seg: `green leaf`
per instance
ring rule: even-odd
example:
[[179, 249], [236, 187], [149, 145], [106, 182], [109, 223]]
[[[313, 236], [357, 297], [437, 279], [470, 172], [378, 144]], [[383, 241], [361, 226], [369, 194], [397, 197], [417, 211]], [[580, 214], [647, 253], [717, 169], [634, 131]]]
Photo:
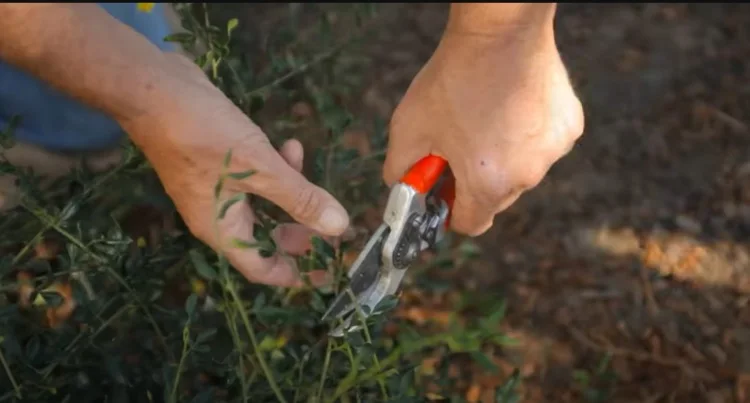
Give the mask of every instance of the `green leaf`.
[[224, 180], [224, 176], [220, 177], [216, 184], [214, 188], [214, 198], [217, 199], [218, 199], [220, 195], [223, 188]]
[[64, 300], [62, 296], [58, 293], [54, 291], [43, 291], [39, 293], [44, 299], [47, 306], [52, 307], [57, 307], [62, 304]]
[[231, 162], [233, 150], [230, 148], [225, 155], [223, 166], [226, 168], [228, 168]]
[[217, 332], [216, 328], [212, 328], [202, 332], [197, 336], [195, 342], [197, 343], [201, 343], [206, 341], [212, 338]]
[[213, 267], [209, 265], [202, 253], [194, 249], [189, 251], [189, 255], [190, 259], [198, 274], [202, 277], [207, 280], [212, 280], [216, 278], [217, 274]]
[[22, 120], [21, 115], [13, 115], [9, 120], [9, 122], [6, 128], [0, 131], [0, 145], [4, 148], [10, 148], [14, 146], [15, 142], [14, 133], [16, 129], [20, 124]]
[[212, 34], [220, 35], [221, 33], [221, 32], [219, 28], [213, 25], [210, 25], [205, 28]]
[[374, 346], [370, 343], [365, 342], [360, 346], [356, 347], [355, 349], [360, 357], [366, 362], [371, 361], [375, 361], [372, 359], [377, 357]]
[[194, 396], [190, 403], [209, 403], [213, 401], [214, 401], [214, 390], [213, 388], [209, 388], [199, 393]]
[[588, 383], [589, 379], [589, 374], [584, 370], [574, 370], [572, 374], [574, 380], [584, 385]]
[[228, 176], [236, 180], [242, 180], [247, 178], [257, 173], [257, 171], [253, 169], [241, 172], [229, 173]]
[[498, 369], [496, 365], [487, 355], [480, 351], [475, 351], [470, 353], [472, 359], [489, 371], [496, 373]]
[[481, 247], [477, 243], [470, 240], [464, 240], [459, 246], [458, 250], [462, 255], [466, 257], [473, 258], [479, 256], [482, 252]]
[[192, 33], [186, 32], [180, 32], [178, 33], [174, 33], [166, 36], [162, 39], [166, 42], [174, 42], [182, 44], [187, 44], [195, 42], [195, 37]]
[[234, 238], [232, 241], [232, 245], [239, 248], [244, 249], [259, 249], [263, 247], [265, 245], [261, 242], [249, 242], [238, 238]]
[[225, 202], [222, 206], [219, 212], [218, 218], [222, 220], [225, 216], [227, 212], [230, 207], [238, 202], [247, 200], [246, 199], [246, 194], [242, 193], [240, 193], [235, 195]]
[[208, 53], [198, 56], [194, 61], [194, 63], [200, 67], [201, 69], [205, 68], [208, 58], [209, 53], [210, 55], [210, 50]]
[[205, 344], [200, 344], [192, 347], [192, 349], [194, 352], [201, 353], [206, 353], [211, 351], [211, 347]]
[[227, 23], [227, 35], [231, 37], [231, 34], [234, 29], [238, 27], [239, 22], [237, 18], [231, 18]]
[[498, 388], [495, 395], [495, 399], [496, 403], [515, 403], [520, 400], [520, 396], [517, 394], [516, 389], [520, 381], [520, 371], [516, 368], [510, 377], [505, 384]]
[[27, 360], [32, 362], [36, 359], [41, 347], [40, 348], [41, 343], [38, 335], [33, 335], [26, 344], [25, 349], [25, 355]]
[[519, 345], [520, 343], [518, 339], [508, 336], [504, 334], [500, 334], [492, 337], [491, 339], [493, 343], [499, 346], [503, 346], [510, 347]]
[[195, 311], [197, 304], [197, 300], [198, 296], [197, 295], [193, 293], [187, 298], [185, 306], [186, 314], [187, 312], [188, 316], [192, 317]]
[[400, 379], [399, 386], [398, 384], [399, 395], [405, 397], [409, 393], [413, 386], [414, 382], [414, 377], [415, 371], [411, 369], [408, 373], [403, 375]]
[[318, 256], [325, 258], [325, 261], [336, 258], [336, 252], [334, 248], [330, 244], [320, 237], [316, 236], [311, 241], [313, 252]]
[[252, 94], [250, 97], [249, 105], [249, 110], [251, 114], [254, 114], [261, 110], [265, 105], [265, 97], [261, 94]]
[[391, 310], [397, 306], [399, 301], [398, 297], [394, 295], [388, 295], [377, 304], [374, 309], [373, 312], [378, 314], [382, 314], [387, 312]]
[[360, 331], [354, 331], [346, 333], [345, 337], [348, 344], [352, 347], [356, 349], [361, 347], [365, 345], [366, 341]]
[[598, 375], [602, 375], [606, 372], [612, 357], [611, 353], [607, 352], [604, 357], [603, 356], [597, 368], [596, 372]]
[[316, 311], [317, 312], [324, 312], [327, 310], [327, 306], [325, 304], [320, 294], [315, 293], [311, 295], [310, 305], [312, 309]]
[[482, 326], [485, 330], [490, 331], [496, 331], [501, 322], [505, 316], [507, 303], [504, 298], [496, 307], [490, 315], [490, 316], [482, 320]]

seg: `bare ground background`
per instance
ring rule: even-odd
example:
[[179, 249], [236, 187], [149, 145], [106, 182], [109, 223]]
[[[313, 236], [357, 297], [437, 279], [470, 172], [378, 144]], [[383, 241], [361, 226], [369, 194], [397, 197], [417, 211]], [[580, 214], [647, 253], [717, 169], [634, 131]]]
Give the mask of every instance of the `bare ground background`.
[[[558, 43], [583, 102], [586, 114], [586, 132], [577, 147], [553, 168], [543, 183], [498, 217], [492, 231], [479, 239], [485, 250], [483, 260], [457, 275], [464, 288], [509, 298], [505, 329], [520, 340], [519, 346], [494, 354], [502, 368], [522, 367], [525, 402], [581, 401], [582, 392], [576, 370], [593, 371], [607, 351], [612, 354], [611, 368], [616, 376], [611, 402], [750, 402], [750, 312], [748, 308], [750, 282], [750, 13], [744, 4], [573, 4], [560, 4], [556, 24]], [[380, 4], [380, 21], [360, 53], [367, 56], [365, 88], [352, 106], [358, 116], [379, 116], [386, 119], [438, 42], [447, 14], [448, 4]], [[227, 5], [244, 27], [261, 30], [273, 22], [275, 4]], [[477, 374], [466, 379], [467, 398], [478, 399], [494, 380]], [[434, 299], [423, 297], [418, 306], [426, 311]]]

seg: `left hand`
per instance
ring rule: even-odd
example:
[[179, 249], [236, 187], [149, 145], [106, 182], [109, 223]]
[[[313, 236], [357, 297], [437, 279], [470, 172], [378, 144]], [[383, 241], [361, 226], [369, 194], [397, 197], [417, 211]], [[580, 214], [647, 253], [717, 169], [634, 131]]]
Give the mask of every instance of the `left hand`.
[[[331, 194], [310, 182], [302, 175], [303, 147], [297, 140], [289, 140], [277, 151], [263, 132], [214, 85], [194, 63], [181, 55], [168, 54], [170, 73], [154, 91], [152, 112], [120, 122], [148, 159], [192, 234], [218, 252], [223, 252], [231, 264], [250, 281], [284, 287], [302, 287], [304, 281], [292, 256], [303, 254], [311, 248], [311, 237], [315, 235], [326, 236], [330, 243], [346, 232], [349, 222], [347, 212]], [[261, 196], [285, 210], [297, 223], [280, 224], [272, 234], [280, 252], [269, 257], [262, 256], [257, 249], [236, 247], [232, 244], [233, 239], [254, 243], [253, 227], [257, 217], [247, 199], [231, 204], [223, 219], [217, 219], [215, 212], [216, 203], [214, 190], [222, 172], [224, 159], [229, 150], [233, 150], [229, 172], [256, 171], [253, 175], [243, 178], [227, 178], [218, 200], [219, 207], [237, 194]], [[324, 285], [331, 281], [324, 267], [305, 274], [314, 286]]]

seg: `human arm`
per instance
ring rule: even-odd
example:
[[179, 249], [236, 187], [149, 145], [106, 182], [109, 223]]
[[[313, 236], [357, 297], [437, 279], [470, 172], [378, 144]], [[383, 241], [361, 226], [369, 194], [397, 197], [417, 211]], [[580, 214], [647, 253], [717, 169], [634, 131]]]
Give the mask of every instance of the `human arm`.
[[[280, 249], [302, 253], [313, 233], [334, 236], [341, 234], [347, 227], [348, 219], [343, 208], [330, 194], [308, 182], [300, 173], [303, 151], [298, 141], [288, 141], [278, 153], [260, 129], [211, 84], [197, 66], [178, 54], [164, 53], [131, 28], [119, 22], [95, 4], [40, 3], [4, 4], [0, 5], [0, 56], [4, 61], [36, 76], [63, 92], [112, 116], [143, 151], [151, 163], [190, 230], [198, 237], [216, 249], [223, 251], [236, 268], [250, 280], [270, 284], [288, 286], [301, 284], [293, 260], [278, 255], [264, 259], [254, 250], [231, 248], [226, 244], [234, 238], [252, 242], [254, 215], [248, 203], [236, 203], [228, 210], [225, 218], [215, 228], [213, 190], [220, 173], [224, 157], [230, 148], [233, 152], [231, 171], [256, 170], [256, 174], [244, 180], [227, 180], [221, 202], [232, 196], [231, 192], [257, 194], [279, 205], [301, 224], [284, 224], [275, 233]], [[313, 282], [323, 279], [324, 272], [317, 272]]]
[[389, 141], [384, 170], [384, 180], [391, 185], [414, 163], [429, 153], [439, 155], [447, 160], [456, 179], [456, 197], [451, 223], [455, 231], [474, 236], [486, 232], [492, 225], [494, 216], [508, 207], [525, 191], [534, 187], [542, 180], [551, 165], [569, 151], [582, 133], [584, 123], [582, 107], [572, 88], [555, 43], [553, 25], [556, 4], [458, 3], [452, 5], [444, 33], [435, 52], [415, 78], [392, 116]]
[[118, 120], [132, 120], [154, 110], [152, 106], [169, 99], [160, 95], [171, 91], [160, 87], [168, 86], [170, 82], [161, 79], [169, 74], [170, 67], [166, 55], [131, 28], [121, 23], [96, 4], [48, 3], [1, 3], [0, 8], [0, 30], [4, 33], [0, 39], [0, 57], [6, 62], [35, 76], [84, 103], [101, 110]]

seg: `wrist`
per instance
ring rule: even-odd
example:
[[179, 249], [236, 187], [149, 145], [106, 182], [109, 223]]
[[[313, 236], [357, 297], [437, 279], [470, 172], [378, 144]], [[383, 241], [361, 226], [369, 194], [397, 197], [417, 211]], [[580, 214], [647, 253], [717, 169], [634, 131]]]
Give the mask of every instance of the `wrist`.
[[502, 36], [507, 34], [523, 32], [527, 35], [543, 35], [553, 32], [553, 23], [556, 10], [556, 3], [452, 3], [445, 32], [461, 34], [488, 36]]
[[136, 66], [128, 74], [128, 78], [133, 80], [128, 82], [128, 86], [124, 87], [121, 96], [115, 98], [109, 112], [128, 133], [132, 139], [138, 143], [142, 140], [138, 136], [141, 128], [154, 127], [174, 115], [179, 106], [182, 91], [186, 86], [184, 82], [180, 82], [180, 72], [171, 59], [174, 56], [167, 53], [160, 53]]
[[508, 57], [530, 61], [557, 55], [553, 26], [554, 15], [556, 7], [555, 3], [540, 4], [534, 3], [468, 3], [470, 4], [454, 3], [451, 7], [449, 19], [436, 53], [441, 55], [444, 63], [453, 64], [458, 63], [472, 65], [482, 60], [492, 63], [506, 63]]

